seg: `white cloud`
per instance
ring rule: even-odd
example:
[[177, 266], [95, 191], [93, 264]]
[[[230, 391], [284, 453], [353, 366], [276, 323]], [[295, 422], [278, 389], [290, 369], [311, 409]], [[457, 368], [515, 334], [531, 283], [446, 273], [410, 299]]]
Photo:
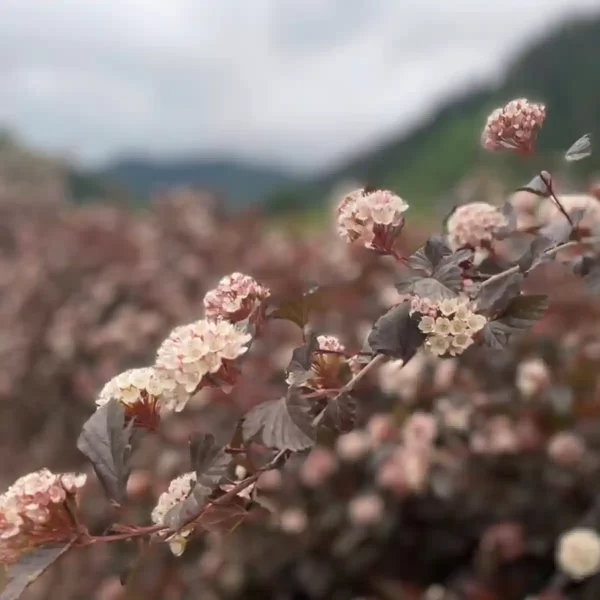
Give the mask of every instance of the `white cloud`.
[[68, 150], [89, 161], [133, 150], [163, 155], [199, 152], [243, 155], [258, 160], [276, 160], [299, 166], [321, 165], [396, 128], [405, 126], [444, 96], [475, 79], [494, 76], [502, 64], [531, 37], [570, 10], [597, 7], [597, 0], [504, 0], [501, 4], [470, 0], [251, 0], [4, 0], [0, 4], [0, 120], [31, 143], [48, 150]]

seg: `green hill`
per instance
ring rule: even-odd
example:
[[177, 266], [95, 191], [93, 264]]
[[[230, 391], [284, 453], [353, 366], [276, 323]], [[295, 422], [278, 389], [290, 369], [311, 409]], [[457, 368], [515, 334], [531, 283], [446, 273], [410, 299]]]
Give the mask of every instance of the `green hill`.
[[231, 206], [247, 205], [261, 201], [272, 190], [284, 185], [288, 185], [293, 181], [292, 176], [274, 167], [264, 167], [233, 161], [192, 159], [154, 160], [143, 157], [119, 160], [97, 175], [107, 180], [113, 181], [123, 186], [140, 198], [148, 197], [154, 192], [170, 187], [181, 185], [199, 186], [213, 190], [223, 195]]
[[[563, 166], [560, 159], [564, 150], [583, 133], [591, 133], [593, 141], [600, 140], [600, 16], [593, 19], [572, 21], [561, 26], [518, 56], [508, 68], [498, 85], [472, 90], [446, 103], [430, 118], [420, 124], [406, 135], [392, 137], [373, 151], [357, 156], [346, 164], [302, 187], [289, 187], [278, 190], [267, 199], [266, 208], [274, 213], [296, 210], [314, 209], [322, 205], [324, 197], [335, 182], [347, 179], [356, 179], [392, 189], [417, 206], [430, 207], [447, 196], [458, 182], [477, 169], [502, 177], [507, 184], [516, 186], [542, 166], [550, 170]], [[481, 149], [479, 139], [486, 117], [493, 109], [516, 97], [524, 97], [546, 103], [549, 115], [540, 136], [537, 156], [526, 160], [504, 155], [486, 153]], [[600, 167], [598, 159], [594, 156], [572, 167], [571, 175], [581, 177]]]

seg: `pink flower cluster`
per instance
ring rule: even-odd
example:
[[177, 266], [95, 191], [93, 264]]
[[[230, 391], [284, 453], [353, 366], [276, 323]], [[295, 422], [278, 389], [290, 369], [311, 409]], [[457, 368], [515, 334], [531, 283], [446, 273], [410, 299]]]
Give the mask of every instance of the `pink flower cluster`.
[[182, 386], [189, 395], [208, 385], [219, 386], [227, 392], [234, 383], [239, 373], [234, 361], [247, 351], [252, 336], [228, 321], [199, 320], [187, 325], [176, 327], [157, 350], [156, 369]]
[[411, 314], [418, 313], [422, 315], [419, 324], [419, 329], [426, 335], [425, 346], [432, 354], [439, 356], [449, 354], [453, 356], [461, 354], [472, 344], [474, 335], [482, 329], [487, 324], [487, 318], [475, 312], [476, 306], [465, 296], [435, 301], [425, 298], [414, 298], [411, 302]]
[[493, 205], [483, 202], [472, 202], [458, 207], [449, 218], [446, 225], [448, 241], [453, 250], [467, 246], [477, 249], [488, 246], [499, 230], [508, 224], [506, 217]]
[[403, 214], [410, 206], [399, 197], [390, 191], [380, 190], [369, 192], [359, 189], [345, 196], [340, 203], [337, 210], [337, 229], [340, 237], [350, 243], [359, 243], [368, 248], [384, 251], [390, 251], [404, 223]]
[[[401, 432], [401, 442], [379, 470], [377, 481], [381, 487], [391, 490], [400, 496], [410, 492], [419, 492], [423, 490], [426, 483], [432, 458], [433, 443], [437, 434], [437, 424], [435, 418], [431, 414], [420, 412], [415, 412], [406, 421]], [[369, 424], [370, 431], [381, 430], [381, 424], [376, 424]], [[390, 437], [389, 429], [385, 437]]]
[[46, 469], [42, 469], [19, 478], [0, 498], [0, 562], [9, 563], [16, 559], [22, 551], [51, 542], [70, 541], [77, 532], [71, 515], [77, 508], [77, 492], [86, 483], [86, 475], [70, 473], [64, 474], [55, 474]]
[[203, 301], [205, 310], [205, 314], [208, 319], [224, 319], [233, 323], [249, 319], [256, 323], [260, 322], [264, 316], [264, 302], [271, 294], [269, 289], [261, 285], [253, 278], [238, 272], [235, 272], [222, 278], [216, 288], [207, 292]]
[[546, 110], [544, 104], [532, 103], [525, 99], [517, 99], [508, 103], [505, 107], [495, 109], [489, 116], [482, 134], [481, 141], [484, 148], [494, 151], [503, 149], [507, 149], [526, 154], [532, 151], [536, 142], [538, 133], [546, 119]]

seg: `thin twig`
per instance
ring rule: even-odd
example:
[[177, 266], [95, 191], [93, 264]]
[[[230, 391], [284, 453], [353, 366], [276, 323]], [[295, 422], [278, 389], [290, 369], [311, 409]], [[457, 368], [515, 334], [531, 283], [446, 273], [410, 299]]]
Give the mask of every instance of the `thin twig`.
[[[202, 516], [204, 512], [213, 506], [223, 504], [235, 497], [241, 491], [242, 491], [257, 481], [261, 474], [276, 467], [279, 462], [288, 451], [284, 449], [279, 451], [271, 461], [262, 467], [254, 474], [242, 480], [227, 492], [214, 500], [207, 502], [199, 513], [191, 518], [176, 531], [170, 533], [176, 533], [188, 525]], [[86, 541], [86, 545], [101, 542], [110, 542], [135, 538], [168, 531], [168, 527], [164, 525], [153, 525], [155, 526], [139, 527], [132, 531], [120, 534], [105, 536], [94, 536]]]
[[[559, 245], [544, 252], [543, 254], [547, 256], [553, 256], [562, 250], [582, 244], [591, 244], [600, 243], [600, 236], [598, 236], [580, 239], [582, 240], [573, 240]], [[520, 266], [516, 265], [491, 277], [481, 283], [480, 287], [482, 288], [503, 278], [519, 272]]]
[[[342, 387], [332, 401], [335, 401], [345, 394], [350, 392], [366, 374], [376, 366], [385, 360], [385, 356], [381, 354], [378, 354], [357, 373]], [[327, 407], [325, 407], [314, 419], [312, 423], [313, 427], [318, 426], [326, 413]]]
[[546, 185], [547, 191], [550, 195], [552, 199], [563, 215], [567, 220], [572, 228], [574, 228], [574, 224], [570, 216], [560, 201], [559, 201], [554, 192], [551, 178], [547, 178], [546, 174], [543, 170], [540, 174], [540, 177], [544, 184]]
[[[223, 504], [234, 498], [237, 494], [256, 482], [262, 473], [277, 467], [281, 459], [289, 452], [286, 448], [278, 452], [275, 457], [255, 473], [242, 480], [227, 492], [214, 500], [208, 502], [202, 507], [201, 511], [183, 524], [178, 531], [200, 518], [206, 510], [213, 506]], [[93, 536], [86, 540], [83, 544], [88, 545], [100, 542], [110, 542], [141, 537], [161, 532], [166, 532], [170, 529], [164, 525], [154, 525], [150, 526], [133, 528], [129, 531], [113, 535]], [[376, 355], [369, 363], [339, 390], [334, 400], [351, 391], [368, 372], [385, 359], [385, 355]], [[312, 422], [313, 426], [318, 426], [325, 413], [323, 409]]]

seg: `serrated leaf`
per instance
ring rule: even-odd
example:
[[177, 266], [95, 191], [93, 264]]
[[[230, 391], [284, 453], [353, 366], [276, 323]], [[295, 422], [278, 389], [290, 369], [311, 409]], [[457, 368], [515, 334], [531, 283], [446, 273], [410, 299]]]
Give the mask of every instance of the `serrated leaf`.
[[543, 235], [539, 235], [534, 238], [525, 253], [518, 259], [517, 264], [521, 272], [525, 273], [541, 264], [552, 260], [553, 258], [544, 253], [554, 245], [551, 239], [547, 238]]
[[368, 343], [373, 352], [400, 359], [406, 363], [410, 360], [425, 341], [425, 335], [418, 329], [418, 318], [409, 314], [411, 308], [406, 304], [400, 304], [390, 310], [376, 321], [368, 337]]
[[551, 223], [541, 228], [539, 232], [543, 237], [550, 240], [553, 245], [559, 245], [567, 242], [570, 238], [573, 231], [573, 228], [569, 222], [565, 219], [553, 219]]
[[431, 276], [442, 284], [447, 288], [454, 292], [458, 293], [462, 290], [461, 263], [472, 260], [473, 256], [473, 252], [468, 249], [462, 249], [442, 258], [436, 266]]
[[110, 500], [121, 506], [126, 500], [126, 486], [129, 474], [129, 469], [127, 464], [131, 451], [131, 443], [133, 420], [125, 427], [125, 411], [123, 406], [114, 398], [98, 409], [84, 424], [76, 446], [91, 462], [97, 476]]
[[223, 534], [231, 532], [240, 525], [248, 514], [245, 508], [234, 501], [226, 504], [214, 504], [206, 509], [196, 523], [206, 531], [219, 533]]
[[265, 402], [254, 407], [243, 417], [243, 434], [246, 441], [259, 437], [262, 442], [269, 448], [286, 449], [297, 452], [310, 447], [316, 442], [316, 436], [310, 415], [311, 405], [292, 388], [286, 397], [276, 400]]
[[417, 275], [408, 275], [403, 277], [400, 281], [394, 284], [394, 288], [395, 287], [399, 294], [409, 294], [413, 293], [414, 285], [418, 281], [424, 278]]
[[267, 318], [288, 320], [296, 324], [303, 330], [308, 323], [311, 313], [316, 312], [323, 312], [334, 302], [338, 295], [343, 294], [345, 290], [352, 287], [356, 281], [349, 280], [322, 286], [315, 285], [306, 290], [293, 292], [279, 298], [275, 297], [271, 298], [267, 312]]
[[212, 492], [221, 482], [225, 476], [228, 469], [232, 462], [232, 455], [224, 451], [223, 447], [217, 443], [215, 436], [211, 434], [204, 434], [200, 433], [194, 435], [190, 441], [190, 455], [192, 467], [196, 473], [196, 486], [203, 486]]
[[515, 336], [525, 333], [529, 329], [543, 317], [549, 305], [548, 297], [544, 295], [522, 295], [512, 299], [500, 318], [490, 321], [484, 328], [482, 332], [485, 343], [492, 348], [498, 349], [503, 348], [511, 342]]
[[478, 311], [482, 312], [486, 312], [494, 314], [502, 311], [506, 309], [512, 299], [519, 295], [524, 277], [521, 273], [513, 273], [513, 274], [491, 281], [488, 285], [482, 286], [481, 290], [477, 298]]
[[548, 174], [544, 172], [543, 174], [539, 174], [534, 177], [529, 183], [524, 186], [517, 189], [516, 191], [523, 191], [531, 193], [537, 196], [545, 198], [549, 198], [551, 194], [551, 190], [547, 183], [551, 181]]
[[302, 329], [307, 325], [311, 311], [314, 310], [319, 303], [319, 295], [320, 289], [317, 285], [304, 292], [286, 297], [280, 300], [277, 306], [267, 313], [268, 318], [288, 320], [296, 324]]
[[454, 298], [458, 294], [436, 279], [429, 277], [427, 278], [422, 278], [414, 282], [412, 289], [412, 293], [419, 297], [434, 300], [440, 300]]
[[482, 329], [483, 342], [489, 347], [496, 350], [503, 349], [510, 343], [510, 336], [512, 332], [510, 328], [499, 320], [495, 320], [490, 322]]
[[357, 403], [355, 398], [348, 394], [344, 394], [338, 398], [335, 398], [329, 401], [327, 405], [321, 422], [324, 426], [337, 432], [344, 433], [351, 431], [355, 426], [357, 414]]
[[477, 276], [485, 279], [505, 271], [515, 266], [512, 262], [500, 257], [487, 257], [477, 265]]
[[318, 341], [315, 332], [309, 332], [308, 338], [304, 344], [293, 351], [291, 360], [287, 368], [286, 372], [293, 385], [301, 385], [311, 378], [314, 374], [311, 368], [312, 360], [312, 356], [318, 348]]
[[170, 509], [164, 517], [164, 524], [172, 530], [177, 530], [196, 518], [202, 511], [205, 504], [213, 492], [223, 481], [232, 463], [233, 458], [231, 454], [226, 453], [221, 445], [217, 443], [215, 437], [211, 434], [196, 434], [190, 441], [190, 454], [192, 466], [196, 473], [196, 481], [187, 498]]
[[448, 246], [444, 237], [437, 235], [429, 238], [426, 242], [423, 247], [419, 248], [414, 254], [409, 257], [408, 262], [408, 266], [412, 269], [424, 272], [430, 276], [443, 258], [452, 252]]
[[566, 152], [564, 157], [567, 162], [572, 162], [581, 160], [590, 156], [592, 152], [592, 143], [590, 134], [585, 134], [575, 142], [572, 145]]
[[8, 566], [2, 565], [0, 568], [3, 571], [0, 577], [0, 600], [17, 600], [34, 581], [38, 578], [71, 547], [71, 544], [64, 544], [60, 545], [52, 545], [42, 546], [21, 555], [17, 563]]

